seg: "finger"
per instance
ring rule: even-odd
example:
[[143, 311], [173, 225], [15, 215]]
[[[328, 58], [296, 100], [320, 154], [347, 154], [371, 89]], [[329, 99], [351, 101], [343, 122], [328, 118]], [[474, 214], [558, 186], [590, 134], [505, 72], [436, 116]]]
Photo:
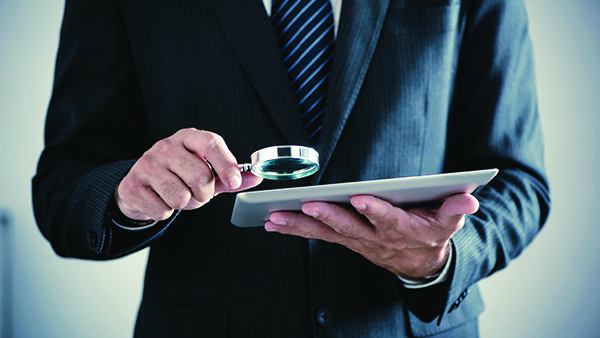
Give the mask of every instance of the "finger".
[[470, 194], [464, 193], [450, 196], [444, 201], [440, 208], [439, 213], [440, 221], [442, 222], [446, 221], [451, 222], [461, 222], [465, 215], [475, 213], [479, 208], [479, 201], [473, 196]]
[[174, 158], [169, 168], [173, 173], [179, 177], [192, 193], [192, 197], [202, 205], [214, 197], [215, 193], [216, 178], [214, 176], [212, 171], [206, 161], [200, 158], [196, 155], [183, 150], [183, 154]]
[[341, 243], [342, 239], [340, 235], [328, 226], [310, 216], [295, 212], [275, 212], [270, 215], [269, 220], [265, 225], [265, 229], [268, 231], [308, 238], [318, 239], [336, 243]]
[[254, 187], [262, 183], [263, 179], [255, 175], [250, 172], [241, 173], [242, 181], [241, 185], [237, 189], [232, 189], [227, 185], [222, 182], [220, 178], [215, 178], [215, 191], [214, 195], [225, 192], [236, 192], [246, 190]]
[[355, 196], [351, 198], [351, 204], [356, 210], [367, 218], [373, 226], [379, 230], [385, 231], [395, 229], [400, 224], [404, 222], [408, 219], [408, 216], [402, 209], [396, 208], [386, 201], [380, 199], [372, 196], [364, 195], [359, 196]]
[[201, 207], [202, 206], [209, 202], [211, 200], [205, 201], [199, 201], [194, 198], [191, 198], [187, 206], [180, 210], [194, 210]]
[[242, 181], [237, 162], [235, 158], [227, 146], [222, 137], [217, 134], [211, 132], [192, 129], [185, 129], [177, 133], [186, 149], [196, 154], [201, 158], [209, 162], [222, 181], [231, 189], [236, 189], [241, 185]]
[[174, 209], [167, 205], [162, 198], [153, 191], [149, 189], [146, 189], [142, 191], [144, 195], [140, 203], [138, 210], [153, 220], [160, 221], [165, 220], [172, 216]]
[[186, 207], [189, 203], [193, 196], [190, 189], [181, 179], [181, 178], [170, 171], [166, 170], [164, 174], [157, 176], [161, 178], [153, 181], [151, 187], [169, 207], [176, 210], [180, 210]]
[[[130, 172], [129, 176], [140, 181], [140, 185], [150, 187], [166, 204], [173, 209], [181, 210], [189, 204], [191, 198], [195, 197], [198, 201], [209, 200], [212, 196], [214, 187], [212, 174], [203, 160], [198, 158], [181, 147], [176, 146], [171, 140], [166, 139], [158, 142], [138, 160]], [[201, 185], [194, 184], [199, 181], [203, 181]], [[204, 174], [201, 173], [204, 168]]]
[[140, 158], [129, 172], [120, 183], [116, 191], [117, 202], [123, 214], [128, 217], [135, 220], [144, 220], [150, 218], [156, 220], [160, 220], [168, 218], [173, 211], [171, 207], [156, 193], [156, 187], [160, 182], [164, 182], [174, 176], [158, 162], [161, 162], [149, 151]]
[[167, 205], [150, 187], [140, 185], [139, 182], [124, 179], [118, 187], [115, 195], [117, 204], [122, 213], [127, 217], [134, 220], [147, 220], [152, 219], [158, 221], [168, 219], [172, 214], [174, 210]]
[[335, 204], [320, 202], [310, 202], [305, 204], [301, 207], [303, 213], [316, 219], [325, 224], [344, 237], [352, 239], [370, 239], [373, 235], [373, 230], [371, 226], [363, 221], [358, 214]]
[[186, 149], [178, 138], [181, 138], [180, 133], [175, 136], [160, 140], [138, 160], [130, 173], [134, 173], [141, 178], [142, 181], [160, 194], [165, 188], [160, 189], [162, 185], [172, 179], [171, 174], [175, 175], [187, 186], [182, 188], [187, 191], [191, 190], [193, 198], [204, 203], [212, 198], [214, 191], [214, 177], [212, 172], [206, 162], [195, 154]]

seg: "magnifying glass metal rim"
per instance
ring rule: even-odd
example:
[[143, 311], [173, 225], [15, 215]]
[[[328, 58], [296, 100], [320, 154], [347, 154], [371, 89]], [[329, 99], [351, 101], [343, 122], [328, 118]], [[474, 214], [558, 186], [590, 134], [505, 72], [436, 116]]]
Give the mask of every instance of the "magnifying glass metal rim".
[[[240, 165], [240, 171], [251, 171], [255, 175], [266, 179], [283, 180], [297, 179], [306, 177], [315, 173], [319, 168], [319, 153], [314, 149], [309, 147], [292, 145], [274, 146], [261, 149], [255, 152], [251, 156], [251, 163], [248, 163]], [[273, 171], [264, 170], [277, 161], [281, 161], [292, 160], [296, 161], [303, 168], [295, 171], [282, 173]]]

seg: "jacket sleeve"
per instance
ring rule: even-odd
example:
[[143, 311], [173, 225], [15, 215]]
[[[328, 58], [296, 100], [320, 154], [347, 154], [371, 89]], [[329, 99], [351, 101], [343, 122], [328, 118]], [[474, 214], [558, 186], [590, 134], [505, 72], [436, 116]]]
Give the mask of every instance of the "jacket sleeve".
[[468, 217], [465, 226], [453, 238], [456, 251], [455, 267], [449, 295], [449, 301], [444, 311], [450, 313], [458, 309], [467, 294], [466, 290], [476, 282], [506, 267], [510, 261], [518, 256], [542, 228], [548, 216], [550, 204], [549, 189], [544, 167], [544, 154], [542, 133], [538, 110], [532, 46], [528, 31], [528, 20], [524, 2], [520, 0], [499, 1], [475, 1], [470, 8], [462, 47], [457, 79], [455, 109], [452, 117], [448, 142], [447, 162], [448, 170], [470, 169], [493, 167], [500, 169], [499, 175], [476, 196], [480, 201], [480, 210], [474, 215]]
[[139, 156], [150, 146], [143, 102], [128, 45], [127, 34], [115, 1], [85, 0], [66, 1], [57, 58], [53, 91], [47, 114], [45, 133], [45, 147], [40, 157], [36, 174], [32, 182], [33, 205], [37, 223], [44, 236], [48, 239], [56, 253], [62, 256], [92, 259], [107, 259], [121, 256], [139, 249], [149, 244], [164, 232], [169, 222], [162, 222], [147, 230], [128, 232], [115, 226], [106, 215], [107, 206], [111, 200], [117, 185]]
[[[544, 169], [543, 142], [538, 111], [532, 46], [529, 35], [527, 14], [522, 0], [465, 1], [462, 9], [466, 14], [464, 23], [449, 125], [445, 166], [447, 172], [479, 169], [496, 168], [500, 170], [498, 176], [476, 195], [480, 202], [480, 209], [476, 214], [467, 216], [465, 226], [452, 237], [455, 251], [452, 277], [447, 283], [427, 292], [420, 289], [420, 294], [403, 290], [403, 295], [412, 305], [411, 321], [416, 321], [415, 315], [422, 321], [430, 322], [437, 318], [438, 326], [444, 317], [458, 310], [469, 295], [469, 288], [477, 282], [506, 267], [510, 261], [520, 254], [542, 228], [548, 216], [550, 207], [549, 188]], [[425, 307], [418, 305], [424, 300], [430, 300], [433, 306]]]

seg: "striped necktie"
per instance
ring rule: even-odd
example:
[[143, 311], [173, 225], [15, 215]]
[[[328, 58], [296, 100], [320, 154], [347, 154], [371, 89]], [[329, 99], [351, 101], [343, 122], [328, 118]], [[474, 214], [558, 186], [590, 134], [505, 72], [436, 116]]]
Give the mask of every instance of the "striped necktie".
[[271, 20], [278, 38], [285, 66], [297, 99], [303, 122], [311, 143], [316, 144], [321, 131], [323, 114], [325, 107], [334, 46], [334, 24], [331, 4], [329, 0], [273, 0], [271, 15]]

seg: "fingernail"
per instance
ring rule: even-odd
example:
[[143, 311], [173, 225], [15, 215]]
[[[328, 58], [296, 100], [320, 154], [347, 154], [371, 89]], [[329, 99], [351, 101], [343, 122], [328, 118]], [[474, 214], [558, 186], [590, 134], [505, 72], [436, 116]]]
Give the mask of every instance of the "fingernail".
[[309, 203], [303, 205], [301, 210], [304, 214], [312, 217], [315, 218], [319, 217], [318, 207]]
[[237, 175], [236, 175], [229, 179], [228, 183], [230, 188], [232, 189], [236, 189], [240, 187], [242, 182], [240, 177]]
[[365, 203], [356, 203], [358, 204], [353, 204], [353, 205], [356, 209], [361, 211], [366, 209], [367, 207]]
[[269, 221], [270, 220], [273, 224], [284, 226], [286, 225], [286, 223], [285, 219], [280, 219], [277, 217], [270, 217]]
[[275, 232], [277, 231], [272, 225], [274, 224], [271, 222], [267, 222], [264, 227], [267, 232]]
[[310, 212], [305, 212], [306, 215], [316, 218], [319, 217], [319, 213], [316, 211], [312, 211]]

